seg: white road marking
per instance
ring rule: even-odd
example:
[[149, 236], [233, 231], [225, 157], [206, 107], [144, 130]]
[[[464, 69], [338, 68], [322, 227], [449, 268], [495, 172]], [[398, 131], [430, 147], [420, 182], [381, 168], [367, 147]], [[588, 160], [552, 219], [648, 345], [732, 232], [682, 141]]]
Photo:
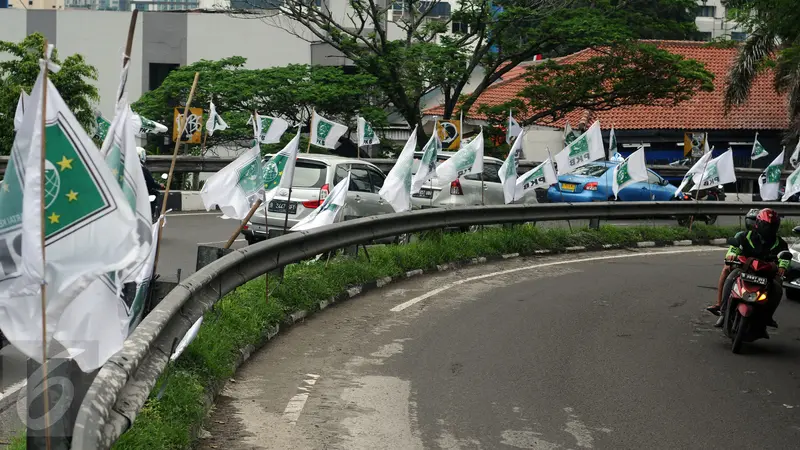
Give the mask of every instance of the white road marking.
[[439, 294], [454, 287], [465, 283], [532, 269], [577, 263], [626, 258], [654, 255], [715, 251], [726, 250], [723, 248], [707, 248], [660, 251], [640, 252], [633, 254], [612, 255], [569, 260], [538, 264], [495, 272], [485, 274], [455, 281], [400, 304], [390, 309], [393, 312], [400, 312], [424, 300]]
[[202, 216], [212, 216], [223, 217], [219, 211], [212, 211], [210, 212], [188, 213], [177, 212], [169, 215], [168, 217], [173, 218], [181, 217]]
[[0, 395], [0, 402], [1, 402], [8, 397], [17, 394], [19, 390], [25, 387], [27, 383], [27, 379], [23, 379], [7, 387]]
[[310, 394], [310, 388], [315, 385], [320, 376], [315, 374], [305, 374], [308, 379], [303, 380], [304, 386], [298, 387], [298, 390], [304, 391], [293, 396], [288, 403], [283, 413], [283, 417], [288, 420], [290, 424], [295, 425], [305, 405]]
[[[198, 245], [203, 245], [222, 244], [227, 243], [227, 239], [226, 241], [218, 241], [208, 242], [198, 243]], [[242, 242], [246, 241], [246, 239], [237, 239], [233, 242]]]

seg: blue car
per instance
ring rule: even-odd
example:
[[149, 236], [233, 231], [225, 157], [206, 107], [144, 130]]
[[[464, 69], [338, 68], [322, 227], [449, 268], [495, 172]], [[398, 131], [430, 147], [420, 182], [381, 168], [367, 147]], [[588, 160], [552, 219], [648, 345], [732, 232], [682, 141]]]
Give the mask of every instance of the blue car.
[[[612, 188], [613, 183], [612, 176], [614, 167], [620, 163], [613, 161], [597, 161], [581, 167], [571, 173], [562, 175], [558, 177], [559, 182], [548, 189], [547, 196], [549, 202], [585, 202], [614, 200], [614, 194]], [[638, 182], [628, 185], [619, 192], [618, 200], [623, 201], [668, 201], [673, 199], [677, 188], [659, 175], [648, 169], [648, 182]]]

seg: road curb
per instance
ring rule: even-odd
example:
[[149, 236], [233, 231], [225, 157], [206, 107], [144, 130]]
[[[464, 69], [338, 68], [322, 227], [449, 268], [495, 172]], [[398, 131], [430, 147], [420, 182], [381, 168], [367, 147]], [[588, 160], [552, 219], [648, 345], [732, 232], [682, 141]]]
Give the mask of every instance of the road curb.
[[[453, 270], [457, 270], [464, 267], [522, 258], [534, 258], [548, 255], [565, 254], [627, 248], [635, 249], [643, 248], [714, 245], [725, 244], [725, 239], [718, 240], [679, 241], [665, 242], [647, 241], [637, 242], [631, 245], [608, 244], [593, 246], [575, 246], [557, 250], [537, 250], [527, 253], [513, 253], [473, 258], [466, 260], [437, 265], [431, 268], [413, 270], [394, 276], [382, 278], [374, 281], [352, 286], [340, 293], [327, 299], [319, 301], [314, 310], [298, 310], [287, 315], [282, 328], [279, 323], [272, 327], [266, 328], [258, 341], [241, 349], [233, 367], [234, 374], [250, 357], [278, 335], [281, 331], [285, 331], [309, 317], [332, 306], [400, 281], [426, 274], [433, 274]], [[228, 382], [213, 382], [206, 390], [205, 400], [206, 418], [213, 405], [213, 401], [224, 389]], [[190, 432], [190, 436], [193, 442], [197, 441], [201, 426], [195, 426]]]

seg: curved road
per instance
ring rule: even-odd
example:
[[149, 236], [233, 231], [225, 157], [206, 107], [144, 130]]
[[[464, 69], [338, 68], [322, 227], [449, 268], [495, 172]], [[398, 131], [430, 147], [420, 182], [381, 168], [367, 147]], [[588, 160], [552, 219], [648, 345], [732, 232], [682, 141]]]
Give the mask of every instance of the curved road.
[[[281, 335], [245, 364], [223, 393], [207, 425], [202, 449], [499, 449], [793, 449], [800, 438], [800, 305], [784, 300], [776, 317], [781, 326], [769, 340], [746, 345], [743, 354], [735, 356], [703, 307], [712, 300], [723, 254], [720, 248], [686, 249], [677, 254], [672, 250], [606, 252], [504, 262], [404, 281], [328, 310]], [[468, 278], [499, 271], [495, 276], [472, 280]], [[560, 262], [589, 258], [593, 260], [564, 264]]]

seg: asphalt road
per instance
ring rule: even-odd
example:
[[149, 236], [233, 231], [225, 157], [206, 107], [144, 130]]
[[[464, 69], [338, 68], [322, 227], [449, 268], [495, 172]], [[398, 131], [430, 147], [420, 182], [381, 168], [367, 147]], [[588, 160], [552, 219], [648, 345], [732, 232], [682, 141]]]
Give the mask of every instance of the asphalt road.
[[[767, 340], [745, 345], [742, 355], [732, 355], [729, 344], [702, 307], [712, 301], [723, 249], [705, 248], [685, 253], [619, 251], [511, 261], [404, 281], [335, 307], [289, 330], [256, 354], [227, 386], [207, 423], [200, 449], [352, 449], [356, 450], [455, 449], [796, 449], [800, 428], [800, 305], [784, 300], [776, 316], [781, 327]], [[563, 264], [567, 259], [614, 257]], [[499, 271], [506, 272], [474, 280], [469, 278]]]

